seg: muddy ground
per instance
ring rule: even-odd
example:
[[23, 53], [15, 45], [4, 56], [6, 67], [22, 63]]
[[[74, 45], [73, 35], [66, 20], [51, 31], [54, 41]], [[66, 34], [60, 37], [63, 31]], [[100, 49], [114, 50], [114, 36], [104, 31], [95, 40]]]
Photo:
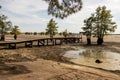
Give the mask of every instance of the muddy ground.
[[82, 65], [77, 65], [67, 62], [65, 57], [62, 56], [66, 51], [71, 50], [90, 49], [99, 50], [103, 50], [116, 52], [120, 53], [120, 36], [118, 35], [114, 36], [109, 36], [105, 37], [105, 41], [103, 45], [100, 46], [96, 45], [95, 39], [93, 39], [93, 42], [91, 46], [87, 46], [86, 44], [85, 37], [84, 38], [83, 43], [75, 44], [64, 45], [58, 46], [39, 47], [27, 48], [21, 48], [13, 50], [5, 50], [7, 49], [0, 50], [0, 80], [120, 80], [120, 71], [108, 71], [103, 69], [99, 69]]

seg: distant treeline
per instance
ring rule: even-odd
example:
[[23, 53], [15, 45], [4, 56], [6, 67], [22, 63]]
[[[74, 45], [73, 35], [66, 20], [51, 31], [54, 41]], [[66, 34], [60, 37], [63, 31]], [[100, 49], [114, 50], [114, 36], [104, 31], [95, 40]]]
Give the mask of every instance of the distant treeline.
[[[21, 34], [30, 35], [49, 35], [45, 32], [21, 32]], [[70, 32], [66, 34], [71, 35], [75, 35], [80, 33], [72, 33]], [[65, 33], [62, 32], [60, 32], [56, 34], [60, 35], [63, 35]]]
[[120, 34], [106, 34], [109, 35], [120, 35]]

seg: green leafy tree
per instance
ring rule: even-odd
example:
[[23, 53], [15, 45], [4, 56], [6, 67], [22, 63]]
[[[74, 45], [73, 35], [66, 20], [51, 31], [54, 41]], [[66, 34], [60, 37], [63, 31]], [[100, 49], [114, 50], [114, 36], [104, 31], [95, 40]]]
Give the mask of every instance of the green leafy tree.
[[68, 16], [81, 10], [83, 3], [82, 5], [82, 0], [42, 0], [48, 3], [48, 14], [50, 14], [56, 17], [58, 17], [62, 19]]
[[45, 32], [40, 32], [40, 35], [45, 35]]
[[12, 24], [11, 22], [7, 20], [7, 16], [3, 15], [0, 15], [0, 27], [1, 39], [3, 42], [5, 39], [5, 34], [9, 31], [11, 30]]
[[94, 23], [96, 27], [94, 30], [95, 34], [93, 34], [97, 37], [98, 37], [97, 43], [100, 45], [104, 42], [103, 39], [105, 35], [111, 33], [109, 32], [114, 32], [116, 28], [116, 23], [112, 21], [112, 17], [113, 17], [110, 12], [112, 11], [106, 9], [106, 6], [101, 6], [103, 7], [99, 7], [96, 9], [95, 16], [95, 23]]
[[57, 28], [59, 27], [55, 26], [58, 24], [52, 19], [51, 19], [48, 24], [47, 26], [46, 33], [49, 34], [50, 34], [50, 38], [53, 38], [54, 34], [55, 36], [57, 32]]
[[62, 19], [70, 15], [71, 14], [75, 13], [81, 10], [82, 6], [82, 0], [43, 0], [45, 1], [49, 4], [48, 9], [48, 14], [50, 14], [56, 17], [58, 17]]
[[17, 39], [17, 35], [21, 34], [20, 33], [20, 31], [19, 26], [14, 26], [14, 28], [12, 28], [11, 34], [14, 34], [14, 39], [16, 40]]
[[95, 13], [92, 15], [95, 15], [88, 18], [88, 19], [92, 18], [93, 19], [89, 22], [90, 21], [86, 22], [88, 21], [85, 22], [86, 26], [87, 24], [91, 24], [87, 26], [82, 29], [87, 32], [87, 30], [89, 35], [90, 35], [92, 31], [92, 34], [99, 39], [97, 39], [97, 44], [99, 45], [103, 45], [101, 44], [105, 41], [103, 39], [105, 35], [109, 34], [110, 32], [114, 32], [116, 28], [116, 23], [112, 21], [112, 17], [113, 17], [110, 12], [112, 11], [108, 10], [107, 10], [105, 6], [101, 6], [103, 7], [99, 7], [97, 8]]
[[42, 0], [45, 1], [47, 4], [48, 2], [48, 14], [55, 16], [55, 17], [63, 19], [64, 18], [79, 11], [81, 10], [83, 3], [82, 5], [82, 0]]
[[32, 34], [36, 35], [39, 33], [35, 32]]
[[31, 32], [25, 32], [25, 35], [31, 35]]
[[87, 36], [87, 45], [91, 45], [91, 37], [93, 29], [94, 29], [93, 24], [95, 19], [93, 14], [92, 13], [91, 17], [88, 18], [84, 20], [84, 25], [86, 26], [81, 28], [85, 31], [85, 35]]
[[60, 32], [59, 34], [61, 37], [62, 33], [62, 32]]
[[67, 32], [67, 28], [64, 32], [63, 30], [63, 36], [66, 37], [69, 35], [68, 30]]

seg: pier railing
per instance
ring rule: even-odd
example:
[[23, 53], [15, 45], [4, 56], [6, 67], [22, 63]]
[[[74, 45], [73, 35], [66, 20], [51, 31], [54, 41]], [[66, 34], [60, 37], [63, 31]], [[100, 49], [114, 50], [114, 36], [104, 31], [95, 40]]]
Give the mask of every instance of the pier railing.
[[5, 48], [11, 49], [15, 49], [20, 47], [22, 45], [20, 45], [21, 43], [24, 47], [28, 47], [39, 46], [48, 46], [52, 45], [50, 46], [54, 45], [52, 46], [65, 44], [74, 43], [81, 43], [82, 42], [82, 38], [78, 37], [80, 38], [76, 37], [68, 37], [66, 38], [45, 38], [30, 40], [22, 41], [14, 42], [10, 42], [0, 43], [0, 46], [5, 46]]

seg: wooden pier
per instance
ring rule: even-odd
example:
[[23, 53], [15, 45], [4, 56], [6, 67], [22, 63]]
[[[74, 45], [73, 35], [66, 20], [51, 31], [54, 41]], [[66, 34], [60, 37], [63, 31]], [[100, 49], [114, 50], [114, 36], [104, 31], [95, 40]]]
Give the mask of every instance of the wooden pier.
[[19, 43], [20, 44], [23, 44], [25, 46], [23, 47], [28, 47], [32, 48], [34, 46], [50, 46], [51, 45], [52, 46], [65, 44], [74, 43], [78, 43], [82, 42], [82, 38], [74, 37], [68, 37], [66, 38], [46, 38], [31, 40], [24, 41], [12, 42], [0, 43], [0, 46], [5, 46], [5, 48], [10, 49], [15, 49], [20, 47]]

